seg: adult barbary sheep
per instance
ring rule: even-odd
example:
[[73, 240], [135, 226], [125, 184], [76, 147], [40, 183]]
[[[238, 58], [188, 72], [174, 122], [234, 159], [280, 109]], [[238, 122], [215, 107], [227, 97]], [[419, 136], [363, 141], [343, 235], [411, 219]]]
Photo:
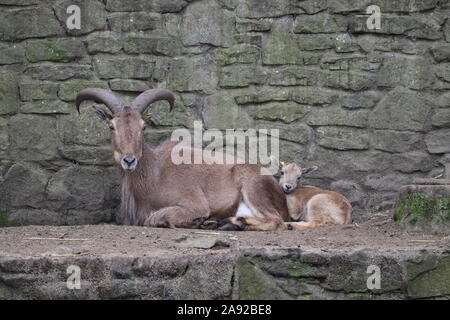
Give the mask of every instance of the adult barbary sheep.
[[[86, 100], [102, 103], [108, 107], [112, 114], [100, 108], [95, 108], [99, 117], [107, 123], [111, 130], [111, 138], [114, 159], [120, 170], [121, 200], [121, 222], [125, 224], [161, 227], [197, 228], [207, 219], [227, 221], [221, 227], [242, 230], [287, 230], [285, 222], [289, 220], [285, 196], [272, 175], [261, 175], [261, 167], [251, 164], [207, 164], [205, 159], [212, 156], [208, 151], [184, 147], [183, 151], [190, 153], [193, 158], [193, 152], [202, 152], [203, 164], [174, 164], [171, 159], [172, 149], [180, 142], [166, 141], [154, 149], [144, 143], [144, 132], [146, 124], [142, 114], [154, 101], [164, 100], [168, 101], [172, 110], [174, 103], [174, 96], [170, 91], [163, 89], [153, 89], [143, 92], [132, 102], [131, 106], [126, 106], [109, 90], [94, 88], [88, 88], [80, 92], [75, 99], [78, 112], [81, 103]], [[237, 209], [245, 204], [251, 210], [251, 216], [236, 217]]]
[[317, 170], [316, 166], [309, 168], [302, 168], [295, 163], [290, 163], [282, 166], [279, 172], [279, 183], [286, 195], [289, 214], [294, 221], [303, 220], [299, 222], [292, 222], [288, 224], [291, 229], [311, 229], [323, 226], [329, 224], [348, 224], [352, 222], [352, 207], [349, 201], [342, 195], [338, 193], [310, 186], [301, 186], [301, 181], [302, 175]]

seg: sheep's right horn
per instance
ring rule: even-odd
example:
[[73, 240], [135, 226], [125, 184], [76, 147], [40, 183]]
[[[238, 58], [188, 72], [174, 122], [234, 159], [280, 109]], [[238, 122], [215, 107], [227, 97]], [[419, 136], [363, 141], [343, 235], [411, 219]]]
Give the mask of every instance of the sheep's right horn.
[[132, 103], [132, 108], [140, 113], [144, 112], [147, 107], [155, 101], [164, 100], [168, 101], [170, 105], [170, 110], [172, 110], [174, 103], [175, 98], [173, 93], [171, 91], [164, 89], [151, 89], [145, 91], [138, 96]]
[[123, 109], [124, 105], [110, 90], [103, 89], [97, 88], [87, 88], [78, 93], [76, 97], [76, 105], [78, 112], [80, 112], [79, 108], [81, 103], [86, 100], [91, 100], [95, 102], [104, 104], [110, 109], [113, 114], [119, 112]]

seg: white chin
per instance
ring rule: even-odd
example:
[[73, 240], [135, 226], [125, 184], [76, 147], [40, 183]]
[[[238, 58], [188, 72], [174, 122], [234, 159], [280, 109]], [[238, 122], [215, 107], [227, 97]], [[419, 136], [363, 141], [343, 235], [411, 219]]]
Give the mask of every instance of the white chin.
[[123, 165], [122, 166], [123, 170], [126, 171], [134, 171], [136, 168], [136, 166], [130, 167]]

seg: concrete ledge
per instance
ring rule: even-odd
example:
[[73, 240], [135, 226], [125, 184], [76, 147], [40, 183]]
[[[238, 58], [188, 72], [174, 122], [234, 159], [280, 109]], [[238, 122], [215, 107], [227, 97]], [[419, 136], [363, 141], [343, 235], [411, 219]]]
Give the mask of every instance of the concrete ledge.
[[[264, 232], [214, 232], [180, 229], [176, 230], [108, 225], [57, 227], [32, 226], [0, 228], [0, 299], [397, 299], [450, 298], [450, 242], [448, 237], [418, 234], [405, 232], [384, 213], [378, 213], [370, 219], [348, 226], [335, 226], [306, 231]], [[81, 289], [67, 289], [67, 268], [72, 265], [78, 266], [81, 271]], [[380, 289], [367, 289], [367, 278], [372, 275], [366, 271], [372, 265], [379, 267], [381, 276]]]

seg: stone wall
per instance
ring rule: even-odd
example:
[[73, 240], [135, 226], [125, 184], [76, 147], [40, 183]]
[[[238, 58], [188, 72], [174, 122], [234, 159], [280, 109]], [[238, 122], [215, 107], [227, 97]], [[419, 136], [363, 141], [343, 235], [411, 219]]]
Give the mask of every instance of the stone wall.
[[[118, 201], [115, 170], [112, 165], [108, 128], [95, 117], [92, 110], [84, 106], [80, 116], [75, 112], [74, 99], [77, 92], [86, 87], [109, 88], [128, 101], [145, 89], [164, 86], [177, 94], [176, 108], [171, 114], [164, 103], [157, 104], [149, 113], [151, 127], [145, 135], [149, 143], [156, 144], [178, 127], [192, 128], [194, 120], [201, 120], [206, 128], [279, 128], [282, 140], [282, 160], [320, 167], [309, 179], [308, 183], [341, 191], [359, 208], [374, 209], [385, 207], [394, 198], [396, 189], [414, 179], [441, 175], [450, 161], [450, 2], [446, 0], [317, 0], [200, 0], [102, 0], [0, 0], [0, 222], [4, 224], [63, 224], [96, 223], [112, 220]], [[80, 5], [82, 21], [80, 31], [66, 28], [67, 7], [72, 4]], [[381, 9], [381, 30], [367, 29], [366, 7], [376, 3]]]

